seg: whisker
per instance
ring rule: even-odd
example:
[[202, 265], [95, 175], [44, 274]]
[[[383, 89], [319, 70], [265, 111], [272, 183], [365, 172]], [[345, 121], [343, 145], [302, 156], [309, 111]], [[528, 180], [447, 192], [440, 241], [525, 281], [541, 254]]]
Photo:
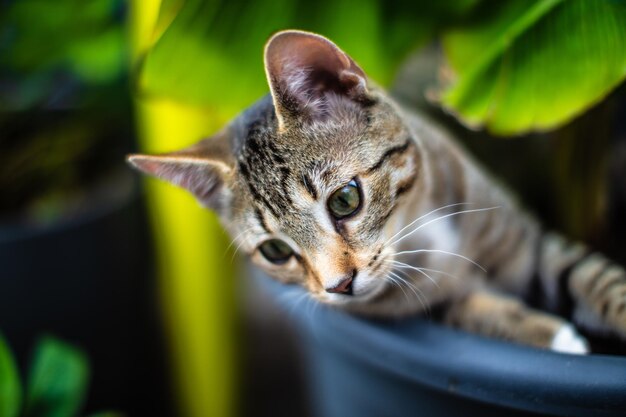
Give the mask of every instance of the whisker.
[[[230, 244], [228, 246], [224, 252], [224, 255], [226, 255], [231, 248], [237, 241], [241, 236], [253, 230], [255, 226], [251, 226], [247, 228], [239, 233], [236, 237], [232, 239]], [[235, 254], [237, 251], [237, 249], [235, 249]]]
[[413, 277], [406, 272], [402, 270], [398, 269], [395, 269], [393, 272], [396, 274], [401, 274], [404, 278], [404, 280], [403, 281], [407, 284], [405, 285], [410, 286], [417, 290], [420, 290], [412, 283]]
[[[439, 286], [437, 282], [429, 275], [424, 272], [423, 272], [421, 268], [412, 267], [409, 269], [412, 269], [420, 273], [425, 276], [438, 288], [439, 288]], [[403, 273], [409, 280], [413, 278], [407, 273], [401, 269], [394, 270], [398, 273]], [[401, 267], [398, 264], [397, 267]]]
[[386, 277], [389, 281], [390, 282], [396, 285], [403, 293], [408, 304], [409, 302], [410, 304], [410, 300], [407, 293], [405, 291], [401, 284], [395, 279], [392, 276], [388, 275]]
[[238, 241], [236, 240], [240, 240], [240, 241], [235, 248], [232, 255], [230, 257], [230, 263], [232, 264], [235, 259], [235, 257], [243, 245], [245, 243], [249, 241], [251, 237], [245, 237], [242, 239], [240, 239], [243, 234], [248, 232], [255, 228], [252, 226], [237, 235], [237, 237], [232, 240], [224, 252], [225, 257], [228, 252], [228, 250]]
[[415, 272], [416, 271], [421, 274], [428, 278], [437, 288], [440, 288], [438, 283], [427, 273], [426, 273], [424, 269], [420, 268], [415, 268]]
[[438, 273], [448, 276], [452, 278], [458, 279], [460, 278], [456, 276], [441, 270], [434, 269], [421, 267], [417, 267], [395, 260], [387, 260], [385, 261], [394, 264], [396, 267], [416, 270], [420, 270]]
[[389, 274], [393, 275], [403, 283], [413, 292], [425, 311], [429, 309], [422, 299], [420, 295], [421, 291], [416, 287], [406, 280], [395, 273], [393, 272], [389, 272]]
[[405, 230], [410, 227], [417, 222], [430, 215], [438, 211], [457, 206], [462, 205], [471, 205], [472, 203], [467, 202], [463, 203], [457, 203], [451, 204], [437, 208], [419, 217], [404, 227], [384, 243], [383, 246], [385, 246], [391, 241], [399, 235]]
[[442, 250], [434, 249], [417, 249], [419, 250], [401, 251], [392, 255], [396, 256], [404, 254], [427, 253], [440, 253], [458, 257], [467, 261], [471, 263], [482, 270], [482, 271], [486, 273], [486, 269], [476, 262], [462, 255], [455, 253]]
[[248, 242], [249, 238], [245, 238], [239, 243], [233, 252], [230, 261], [232, 263], [239, 250], [243, 245], [244, 244]]
[[[278, 296], [282, 298], [283, 303], [288, 300], [291, 301], [289, 309], [287, 311], [288, 317], [294, 317], [294, 312], [299, 305], [306, 299], [309, 294], [305, 292], [300, 294], [300, 291], [294, 290], [292, 292], [280, 295]], [[291, 299], [295, 299], [292, 302]]]
[[307, 297], [306, 300], [304, 309], [305, 317], [308, 322], [313, 322], [312, 313], [311, 315], [312, 304], [314, 307], [315, 302], [312, 297]]
[[406, 278], [404, 279], [410, 280], [411, 278], [411, 276], [406, 272], [402, 270], [396, 269], [395, 268], [394, 272], [400, 274]]
[[390, 244], [397, 245], [398, 243], [419, 230], [424, 227], [436, 221], [442, 220], [449, 217], [461, 214], [465, 214], [486, 211], [496, 209], [501, 207], [499, 206], [477, 209], [463, 210], [441, 216], [426, 222], [420, 225], [416, 228]]

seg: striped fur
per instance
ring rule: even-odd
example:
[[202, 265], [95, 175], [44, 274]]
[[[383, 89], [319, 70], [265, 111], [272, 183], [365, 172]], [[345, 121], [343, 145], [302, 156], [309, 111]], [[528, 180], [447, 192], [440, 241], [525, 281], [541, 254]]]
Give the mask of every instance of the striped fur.
[[[276, 34], [266, 46], [266, 69], [272, 93], [250, 107], [214, 138], [186, 150], [159, 156], [132, 155], [129, 160], [141, 170], [190, 189], [207, 206], [217, 210], [239, 247], [272, 276], [281, 281], [303, 285], [317, 300], [358, 313], [375, 316], [404, 316], [443, 307], [443, 320], [462, 329], [531, 345], [584, 354], [587, 342], [569, 325], [567, 319], [588, 330], [604, 332], [626, 338], [626, 276], [622, 268], [583, 247], [543, 231], [530, 215], [442, 130], [400, 107], [370, 81], [353, 61], [326, 38], [304, 32], [290, 31]], [[346, 219], [333, 218], [327, 205], [331, 194], [353, 180], [359, 185], [360, 209]], [[270, 239], [281, 239], [295, 252], [286, 262], [274, 263], [264, 257], [258, 247]], [[336, 291], [352, 279], [349, 293]]]

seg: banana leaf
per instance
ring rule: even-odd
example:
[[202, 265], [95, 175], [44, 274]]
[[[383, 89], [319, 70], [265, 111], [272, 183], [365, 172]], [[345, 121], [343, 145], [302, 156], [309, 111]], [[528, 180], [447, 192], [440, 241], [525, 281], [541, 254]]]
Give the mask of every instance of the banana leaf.
[[475, 15], [465, 23], [447, 31], [443, 36], [444, 49], [452, 74], [450, 83], [441, 93], [442, 104], [469, 126], [477, 128], [482, 127], [497, 135], [515, 135], [536, 131], [547, 131], [563, 125], [600, 101], [626, 78], [626, 3], [622, 1], [600, 0], [542, 0], [534, 2], [513, 0], [505, 2], [485, 1], [475, 11]]
[[354, 58], [373, 79], [384, 85], [389, 84], [406, 55], [431, 37], [440, 26], [471, 11], [481, 0], [458, 0], [439, 3], [398, 0], [385, 2], [377, 0], [320, 0], [313, 5], [305, 1], [275, 0], [257, 1], [250, 0], [237, 1], [170, 0], [162, 3], [152, 35], [153, 43], [137, 61], [133, 74], [136, 91], [140, 96], [162, 97], [223, 112], [229, 117], [267, 92], [262, 57], [264, 43], [273, 32], [289, 28], [313, 31], [329, 37]]

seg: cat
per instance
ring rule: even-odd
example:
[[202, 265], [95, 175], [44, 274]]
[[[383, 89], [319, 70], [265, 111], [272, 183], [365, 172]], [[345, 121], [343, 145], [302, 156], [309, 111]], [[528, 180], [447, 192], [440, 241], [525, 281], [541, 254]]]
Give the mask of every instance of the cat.
[[[301, 284], [317, 300], [357, 314], [381, 317], [397, 317], [419, 314], [437, 305], [444, 323], [475, 333], [557, 351], [581, 354], [589, 352], [588, 342], [566, 318], [580, 328], [626, 337], [626, 271], [595, 252], [544, 230], [448, 134], [402, 107], [366, 76], [356, 62], [325, 37], [312, 33], [291, 30], [277, 33], [266, 44], [264, 58], [270, 93], [246, 110], [216, 135], [185, 149], [161, 155], [130, 155], [127, 160], [139, 170], [190, 190], [202, 205], [215, 211], [238, 245], [253, 261], [279, 282]], [[530, 308], [531, 299], [543, 309]]]

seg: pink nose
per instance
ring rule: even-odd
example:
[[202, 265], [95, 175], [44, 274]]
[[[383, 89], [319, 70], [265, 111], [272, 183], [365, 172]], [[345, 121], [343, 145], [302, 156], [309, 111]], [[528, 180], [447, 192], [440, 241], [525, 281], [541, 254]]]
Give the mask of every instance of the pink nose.
[[352, 282], [356, 275], [356, 270], [350, 276], [344, 279], [337, 285], [333, 287], [324, 289], [329, 293], [337, 293], [347, 295], [353, 295], [352, 286]]

